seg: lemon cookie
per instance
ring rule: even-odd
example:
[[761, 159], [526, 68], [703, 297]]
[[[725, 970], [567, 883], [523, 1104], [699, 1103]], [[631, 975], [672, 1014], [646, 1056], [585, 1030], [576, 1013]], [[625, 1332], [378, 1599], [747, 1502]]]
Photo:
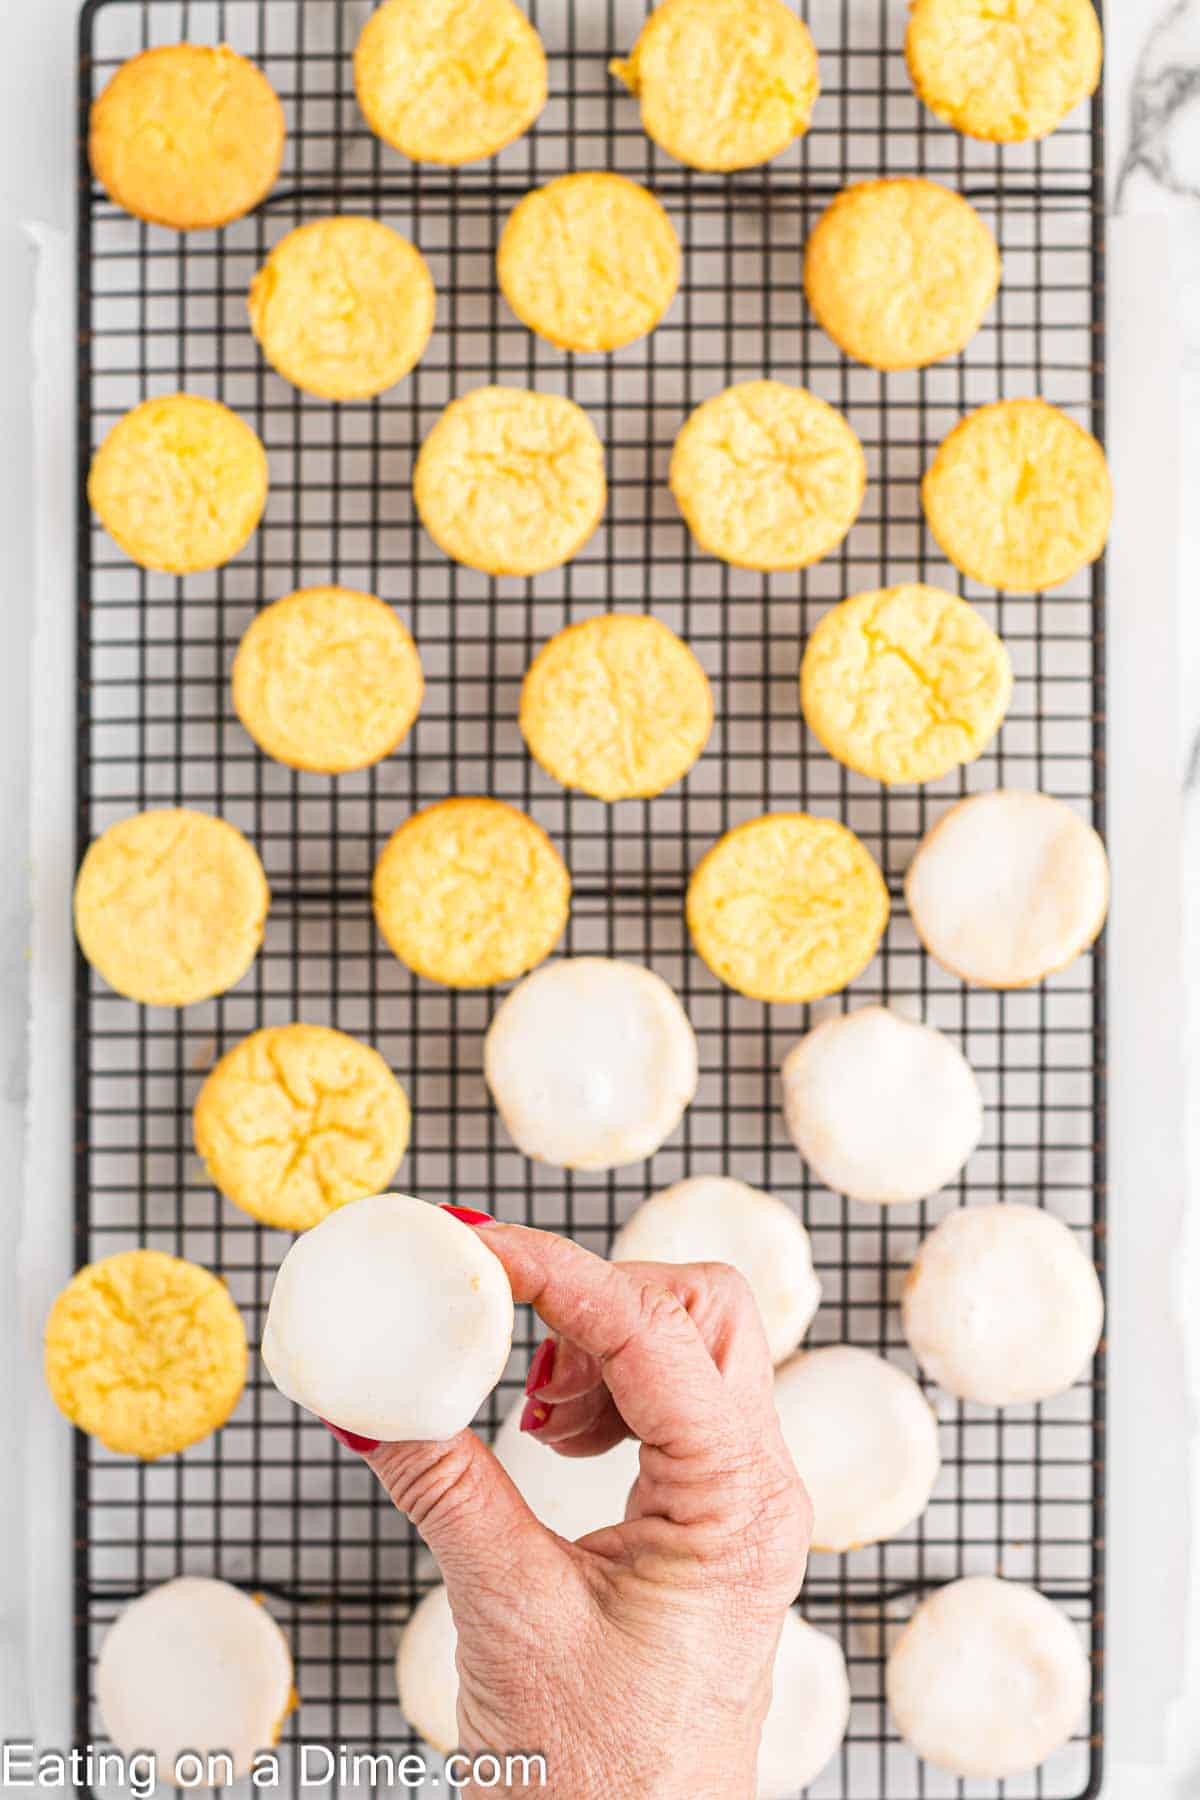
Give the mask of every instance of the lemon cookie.
[[936, 115], [967, 136], [1006, 144], [1049, 136], [1079, 103], [1096, 91], [1103, 58], [1102, 30], [1091, 0], [963, 0], [913, 0], [905, 47], [909, 71], [917, 94]]
[[185, 1449], [220, 1427], [234, 1410], [245, 1383], [248, 1344], [242, 1319], [224, 1284], [203, 1268], [158, 1251], [139, 1249], [118, 1253], [80, 1269], [53, 1303], [45, 1329], [45, 1374], [52, 1398], [69, 1420], [115, 1452], [149, 1460]]
[[1090, 1666], [1077, 1630], [1067, 1615], [1032, 1587], [991, 1577], [970, 1577], [940, 1588], [919, 1606], [888, 1657], [885, 1680], [886, 1699], [901, 1736], [919, 1756], [937, 1768], [964, 1779], [1001, 1780], [1032, 1771], [1083, 1726], [1090, 1687]]
[[285, 1719], [296, 1703], [291, 1652], [282, 1631], [259, 1601], [224, 1581], [186, 1575], [151, 1589], [123, 1607], [101, 1643], [96, 1670], [96, 1698], [107, 1736], [126, 1757], [149, 1752], [163, 1784], [168, 1784], [179, 1759], [189, 1752], [204, 1759], [227, 1755], [236, 1781], [248, 1773], [259, 1751], [278, 1742]]
[[495, 1456], [536, 1516], [561, 1537], [573, 1542], [598, 1530], [623, 1523], [629, 1493], [638, 1477], [640, 1445], [628, 1437], [602, 1454], [583, 1458], [564, 1456], [521, 1427], [524, 1396], [515, 1403], [498, 1430], [492, 1445]]
[[774, 1396], [783, 1436], [814, 1507], [813, 1549], [839, 1553], [888, 1539], [907, 1528], [927, 1507], [940, 1470], [937, 1419], [917, 1383], [899, 1367], [862, 1348], [841, 1344], [798, 1353], [775, 1374]]
[[685, 776], [702, 752], [713, 725], [713, 699], [708, 679], [696, 656], [668, 627], [648, 615], [605, 614], [565, 628], [543, 647], [525, 675], [520, 702], [520, 728], [537, 762], [560, 783], [606, 801], [658, 795]]
[[407, 1195], [382, 1193], [341, 1206], [293, 1242], [276, 1273], [261, 1344], [263, 1361], [277, 1388], [295, 1404], [350, 1433], [380, 1441], [447, 1440], [465, 1429], [502, 1375], [510, 1353], [514, 1319], [513, 1297], [505, 1270], [478, 1233], [444, 1208]]
[[610, 351], [635, 341], [654, 329], [671, 303], [679, 283], [680, 246], [668, 215], [653, 194], [624, 176], [611, 173], [582, 173], [563, 176], [532, 191], [516, 206], [502, 234], [497, 255], [498, 280], [508, 304], [526, 326], [562, 349], [584, 352]]
[[771, 1702], [762, 1728], [757, 1767], [756, 1800], [788, 1800], [815, 1781], [838, 1751], [850, 1724], [851, 1690], [845, 1655], [839, 1642], [826, 1632], [815, 1629], [790, 1607], [785, 1618], [773, 1666]]
[[83, 955], [116, 992], [145, 1004], [182, 1006], [226, 992], [245, 975], [261, 943], [271, 893], [257, 852], [237, 829], [219, 818], [183, 809], [145, 811], [114, 824], [91, 844], [80, 867], [74, 894], [75, 927]]
[[971, 413], [947, 436], [922, 482], [922, 503], [931, 532], [950, 561], [966, 576], [1004, 591], [1037, 592], [1062, 584], [1102, 555], [1112, 518], [1112, 490], [1105, 453], [1095, 438], [1061, 411], [1041, 399], [999, 401]]
[[925, 178], [899, 178], [863, 182], [841, 192], [817, 223], [805, 247], [804, 281], [809, 305], [825, 330], [849, 356], [884, 371], [920, 368], [959, 353], [976, 333], [996, 295], [1002, 270], [994, 235], [973, 207], [961, 195]]
[[373, 131], [412, 160], [455, 165], [489, 157], [525, 132], [541, 111], [547, 96], [547, 65], [541, 39], [522, 11], [510, 0], [386, 0], [367, 21], [354, 52], [354, 76], [359, 102]]
[[880, 869], [861, 841], [839, 822], [798, 813], [774, 813], [747, 822], [721, 837], [693, 872], [687, 895], [687, 919], [695, 949], [714, 974], [747, 997], [767, 1001], [806, 1002], [840, 990], [856, 978], [873, 958], [887, 924], [890, 898]]
[[1011, 699], [1013, 680], [1011, 661], [1002, 642], [974, 609], [953, 594], [929, 586], [910, 584], [858, 595], [843, 602], [822, 617], [808, 641], [800, 673], [801, 704], [808, 726], [831, 755], [858, 772], [889, 785], [932, 781], [977, 758], [999, 729]]
[[594, 957], [558, 959], [524, 979], [497, 1009], [484, 1041], [484, 1079], [512, 1137], [524, 1155], [565, 1168], [601, 1171], [625, 1166], [653, 1155], [678, 1125], [697, 1088], [699, 1066], [696, 1036], [677, 996], [655, 972], [630, 962]]
[[396, 956], [417, 974], [452, 987], [483, 987], [513, 979], [543, 961], [566, 929], [572, 884], [566, 866], [544, 831], [518, 809], [496, 799], [461, 797], [443, 801], [410, 817], [394, 834], [378, 859], [372, 893], [378, 927]]
[[1099, 1344], [1105, 1308], [1099, 1278], [1073, 1232], [1062, 1221], [1039, 1208], [1012, 1204], [967, 1207], [949, 1214], [922, 1243], [904, 1286], [902, 1311], [904, 1333], [925, 1375], [959, 1398], [993, 1406], [1041, 1402], [1066, 1391], [1083, 1375]]
[[182, 43], [145, 50], [119, 67], [91, 109], [88, 149], [91, 166], [98, 181], [117, 204], [141, 219], [180, 230], [213, 229], [240, 217], [258, 205], [276, 181], [283, 158], [286, 122], [280, 101], [260, 69], [230, 48]]
[[671, 490], [695, 539], [705, 551], [737, 566], [764, 571], [801, 569], [819, 560], [845, 539], [861, 508], [866, 486], [866, 461], [860, 441], [840, 413], [807, 390], [772, 380], [754, 380], [732, 386], [702, 404], [685, 423], [674, 445], [669, 474]]
[[290, 232], [277, 244], [251, 284], [248, 300], [251, 327], [268, 361], [284, 378], [302, 390], [332, 400], [364, 399], [380, 394], [407, 376], [425, 351], [435, 322], [435, 289], [424, 257], [409, 241], [374, 218], [340, 216], [308, 223]]
[[223, 404], [200, 396], [179, 394], [143, 401], [114, 426], [92, 459], [87, 497], [106, 529], [124, 552], [143, 567], [177, 575], [213, 569], [231, 560], [252, 536], [262, 516], [268, 492], [268, 464], [264, 447], [254, 430]]
[[339, 587], [302, 589], [270, 605], [255, 618], [243, 637], [233, 664], [232, 686], [235, 710], [248, 733], [265, 753], [291, 767], [335, 775], [366, 767], [389, 755], [407, 735], [420, 709], [424, 692], [423, 670], [411, 635], [392, 610], [375, 597]]
[[1001, 989], [1028, 986], [1067, 966], [1097, 938], [1107, 914], [1109, 887], [1108, 861], [1100, 836], [1063, 801], [1037, 792], [999, 790], [969, 797], [951, 808], [921, 842], [906, 877], [905, 891], [915, 930], [929, 953], [947, 969], [969, 983]]
[[609, 68], [639, 99], [643, 129], [662, 149], [680, 161], [702, 170], [730, 171], [765, 163], [807, 131], [819, 88], [818, 57], [808, 29], [783, 0], [665, 0], [646, 21], [627, 61], [615, 60]]
[[525, 390], [492, 386], [475, 389], [450, 404], [423, 443], [414, 468], [413, 495], [424, 526], [443, 551], [455, 560], [493, 575], [531, 576], [565, 563], [579, 551], [601, 521], [607, 497], [602, 443], [586, 414], [568, 398]]
[[718, 1262], [730, 1265], [744, 1275], [758, 1308], [772, 1360], [777, 1363], [794, 1351], [810, 1325], [820, 1301], [821, 1285], [814, 1271], [812, 1248], [807, 1231], [790, 1207], [771, 1194], [730, 1177], [709, 1175], [690, 1177], [654, 1195], [635, 1210], [614, 1241], [610, 1256], [617, 1261], [680, 1263]]
[[977, 1078], [957, 1046], [941, 1032], [880, 1006], [867, 1006], [823, 1021], [792, 1047], [782, 1066], [784, 1113], [788, 1131], [801, 1157], [825, 1186], [852, 1199], [885, 1205], [922, 1200], [938, 1192], [958, 1175], [983, 1136], [983, 1102]]
[[457, 1709], [459, 1682], [457, 1667], [457, 1634], [445, 1586], [440, 1584], [424, 1595], [405, 1623], [399, 1639], [395, 1662], [395, 1673], [400, 1710], [417, 1735], [442, 1755], [448, 1755], [460, 1742]]
[[308, 1229], [337, 1207], [386, 1188], [409, 1144], [410, 1112], [407, 1097], [385, 1062], [374, 1050], [335, 1029], [296, 1023], [257, 1030], [222, 1057], [203, 1083], [194, 1111], [194, 1142], [212, 1181], [232, 1202], [266, 1225], [295, 1232]]

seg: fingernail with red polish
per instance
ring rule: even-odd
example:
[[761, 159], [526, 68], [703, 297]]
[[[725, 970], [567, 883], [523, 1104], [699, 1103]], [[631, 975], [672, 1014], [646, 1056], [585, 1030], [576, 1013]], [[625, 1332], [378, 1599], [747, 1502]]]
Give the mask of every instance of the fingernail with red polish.
[[350, 1451], [365, 1455], [379, 1447], [380, 1440], [359, 1435], [339, 1427], [326, 1420], [321, 1421], [340, 1444]]
[[496, 1222], [492, 1216], [480, 1211], [448, 1204], [442, 1202], [441, 1209], [460, 1221], [471, 1226], [483, 1225]]
[[550, 1417], [550, 1407], [530, 1398], [525, 1404], [520, 1417], [520, 1432], [535, 1433], [544, 1428]]
[[539, 1346], [530, 1364], [524, 1391], [527, 1396], [531, 1396], [549, 1385], [553, 1375], [557, 1346], [557, 1340], [548, 1337]]

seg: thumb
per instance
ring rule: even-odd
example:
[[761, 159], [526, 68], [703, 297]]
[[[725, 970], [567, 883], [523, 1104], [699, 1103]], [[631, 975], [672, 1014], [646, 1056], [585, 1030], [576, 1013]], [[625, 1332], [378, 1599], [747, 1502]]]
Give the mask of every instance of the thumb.
[[482, 1593], [494, 1593], [511, 1606], [519, 1589], [560, 1572], [565, 1546], [539, 1522], [489, 1448], [469, 1429], [448, 1440], [380, 1443], [365, 1458], [397, 1509], [409, 1518], [437, 1561], [453, 1602], [462, 1585]]

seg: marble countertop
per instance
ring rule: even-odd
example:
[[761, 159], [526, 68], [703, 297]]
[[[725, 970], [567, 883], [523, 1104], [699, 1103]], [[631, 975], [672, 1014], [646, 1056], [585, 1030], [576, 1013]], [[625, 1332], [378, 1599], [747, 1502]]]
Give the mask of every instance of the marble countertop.
[[[1114, 900], [1112, 928], [1112, 1376], [1108, 1794], [1114, 1800], [1196, 1800], [1200, 1790], [1200, 1554], [1189, 1556], [1189, 1487], [1200, 1496], [1200, 1469], [1189, 1392], [1200, 1392], [1200, 1332], [1178, 1326], [1200, 1242], [1200, 1208], [1188, 1207], [1184, 1118], [1200, 1118], [1194, 1075], [1197, 1029], [1188, 1005], [1200, 954], [1200, 808], [1200, 634], [1191, 600], [1200, 578], [1200, 292], [1200, 0], [1107, 0], [1108, 124], [1113, 221], [1110, 239], [1111, 442], [1120, 504], [1111, 560], [1110, 757]], [[39, 968], [30, 875], [59, 910], [48, 928], [63, 930], [71, 845], [41, 841], [30, 862], [30, 822], [56, 790], [69, 795], [69, 757], [42, 752], [31, 775], [31, 666], [58, 673], [51, 709], [68, 719], [71, 581], [69, 449], [51, 423], [72, 416], [63, 376], [37, 359], [37, 343], [57, 325], [69, 338], [76, 0], [7, 1], [21, 48], [0, 70], [0, 340], [0, 521], [8, 576], [0, 712], [6, 780], [0, 786], [0, 890], [0, 1167], [23, 1167], [31, 1065], [49, 1053], [28, 1038], [30, 967]], [[18, 1373], [34, 1354], [41, 1314], [69, 1259], [69, 1200], [35, 1121], [33, 1189], [7, 1197], [13, 1220], [53, 1218], [54, 1230], [18, 1230], [0, 1267], [0, 1412], [8, 1451], [0, 1468], [0, 1739], [46, 1732], [48, 1697], [30, 1677], [42, 1623], [66, 1602], [67, 1540], [48, 1493], [31, 1496], [26, 1467], [63, 1467], [65, 1435], [47, 1415], [24, 1407]], [[69, 995], [52, 991], [45, 1000], [69, 1031]]]

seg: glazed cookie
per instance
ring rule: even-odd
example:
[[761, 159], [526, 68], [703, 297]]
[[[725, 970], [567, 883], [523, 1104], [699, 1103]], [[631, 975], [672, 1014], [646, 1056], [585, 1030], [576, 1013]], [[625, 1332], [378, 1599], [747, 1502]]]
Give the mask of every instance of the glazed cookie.
[[717, 1262], [731, 1265], [745, 1277], [759, 1310], [772, 1359], [775, 1363], [792, 1354], [806, 1332], [819, 1305], [822, 1287], [815, 1273], [809, 1234], [791, 1209], [773, 1195], [732, 1178], [712, 1175], [688, 1178], [652, 1196], [638, 1208], [617, 1235], [611, 1250], [612, 1260], [673, 1263]]
[[450, 404], [423, 443], [415, 465], [413, 485], [415, 503], [425, 528], [448, 557], [492, 575], [531, 576], [566, 563], [579, 551], [601, 521], [607, 499], [603, 448], [594, 427], [582, 409], [565, 397], [492, 385], [474, 390]]
[[375, 916], [380, 930], [398, 959], [423, 978], [459, 988], [484, 987], [516, 978], [548, 957], [566, 927], [572, 886], [567, 868], [545, 832], [521, 811], [493, 798], [449, 798], [410, 817], [391, 837], [376, 865], [373, 889]]
[[806, 1623], [794, 1609], [789, 1609], [784, 1622], [773, 1670], [771, 1703], [763, 1726], [758, 1759], [756, 1800], [787, 1800], [812, 1783], [833, 1758], [846, 1735], [850, 1719], [851, 1693], [845, 1657], [838, 1640]]
[[244, 634], [232, 668], [233, 703], [244, 728], [265, 753], [293, 768], [336, 775], [370, 766], [393, 752], [409, 733], [425, 695], [422, 667], [412, 636], [393, 611], [375, 597], [339, 587], [317, 587], [294, 592], [261, 611]]
[[[808, 1625], [794, 1610], [785, 1619], [774, 1666], [771, 1704], [763, 1725], [758, 1764], [757, 1800], [785, 1800], [816, 1777], [836, 1753], [849, 1722], [850, 1692], [844, 1655], [836, 1640]], [[458, 1745], [457, 1634], [444, 1585], [426, 1594], [406, 1623], [400, 1639], [395, 1668], [400, 1709], [419, 1736], [443, 1755]], [[582, 1460], [576, 1468], [594, 1469], [609, 1457]], [[537, 1446], [543, 1460], [554, 1454]]]
[[45, 1329], [45, 1373], [52, 1399], [70, 1421], [114, 1452], [150, 1460], [186, 1449], [223, 1425], [240, 1399], [247, 1371], [247, 1340], [242, 1318], [223, 1283], [202, 1267], [155, 1250], [138, 1249], [113, 1255], [80, 1269], [53, 1303]]
[[998, 8], [992, 0], [913, 0], [906, 44], [908, 67], [917, 94], [937, 116], [969, 136], [1003, 144], [1047, 137], [1079, 103], [1095, 92], [1100, 78], [1103, 48], [1100, 23], [1091, 0], [1017, 0]]
[[183, 1006], [226, 992], [245, 975], [261, 943], [271, 894], [257, 852], [234, 826], [208, 815], [180, 809], [141, 812], [112, 826], [90, 845], [79, 870], [74, 893], [75, 928], [83, 955], [116, 992], [144, 1004]]
[[435, 322], [435, 289], [424, 257], [411, 243], [375, 218], [338, 216], [303, 225], [281, 239], [251, 283], [248, 302], [251, 327], [268, 361], [285, 379], [304, 391], [331, 400], [365, 399], [380, 394], [407, 376], [425, 351]]
[[806, 244], [804, 274], [807, 301], [826, 332], [852, 358], [884, 371], [921, 368], [959, 353], [978, 330], [998, 291], [1001, 269], [996, 240], [978, 213], [961, 195], [921, 177], [867, 181], [843, 190], [819, 220]]
[[629, 1437], [601, 1455], [581, 1458], [562, 1455], [519, 1426], [525, 1402], [519, 1400], [500, 1426], [493, 1444], [495, 1455], [536, 1516], [560, 1536], [572, 1542], [600, 1529], [623, 1522], [629, 1493], [639, 1474], [640, 1445]]
[[639, 99], [643, 128], [659, 147], [682, 162], [702, 170], [731, 171], [766, 163], [807, 131], [819, 88], [818, 58], [809, 30], [782, 0], [664, 0], [646, 22], [628, 59], [611, 62], [610, 70]]
[[889, 896], [881, 871], [861, 841], [838, 822], [801, 813], [775, 813], [745, 823], [720, 838], [693, 872], [687, 895], [687, 919], [695, 950], [717, 977], [750, 999], [804, 1003], [841, 990], [861, 974], [876, 952], [889, 918]]
[[1097, 1273], [1067, 1225], [1039, 1208], [1009, 1204], [972, 1207], [950, 1213], [922, 1243], [904, 1288], [902, 1308], [905, 1335], [925, 1375], [959, 1398], [994, 1406], [1041, 1402], [1067, 1390], [1080, 1378], [1097, 1349], [1103, 1325], [1104, 1301]]
[[712, 692], [705, 671], [691, 650], [666, 626], [649, 615], [604, 614], [564, 628], [543, 647], [525, 675], [520, 702], [520, 727], [529, 749], [543, 769], [562, 784], [606, 801], [659, 795], [687, 774], [705, 747], [713, 722]]
[[970, 413], [945, 439], [922, 482], [922, 502], [930, 530], [948, 559], [967, 577], [1006, 592], [1035, 592], [1056, 587], [1099, 558], [1105, 547], [1112, 516], [1112, 489], [1104, 451], [1093, 436], [1062, 412], [1041, 399], [1005, 400]]
[[775, 1399], [784, 1437], [814, 1507], [813, 1549], [839, 1553], [891, 1538], [908, 1527], [927, 1508], [940, 1468], [937, 1421], [919, 1386], [898, 1367], [863, 1349], [845, 1344], [799, 1352], [776, 1373]]
[[457, 1634], [445, 1586], [440, 1584], [425, 1594], [404, 1625], [396, 1654], [395, 1672], [400, 1710], [419, 1737], [444, 1756], [455, 1749], [459, 1740], [457, 1709], [459, 1685], [456, 1662]]
[[257, 1030], [222, 1057], [203, 1083], [194, 1111], [194, 1141], [212, 1182], [235, 1204], [266, 1225], [293, 1232], [308, 1229], [337, 1207], [386, 1187], [405, 1153], [411, 1127], [407, 1096], [381, 1057], [371, 1048], [338, 1031], [321, 1026], [297, 1023]]
[[885, 1205], [928, 1198], [955, 1179], [982, 1138], [983, 1104], [978, 1083], [967, 1061], [950, 1039], [932, 1027], [906, 1020], [883, 1006], [868, 1006], [827, 1020], [810, 1031], [787, 1055], [782, 1070], [785, 1121], [798, 1152], [825, 1186], [850, 1198]]
[[498, 281], [511, 308], [527, 327], [562, 349], [584, 352], [612, 351], [652, 332], [671, 303], [679, 283], [681, 247], [668, 215], [652, 193], [622, 175], [604, 172], [564, 175], [529, 193], [512, 212], [501, 238], [497, 256]]
[[673, 1132], [694, 1096], [699, 1076], [696, 1037], [677, 997], [663, 980], [648, 969], [629, 962], [589, 957], [558, 960], [523, 980], [497, 1009], [483, 1046], [485, 1079], [507, 1128], [521, 1152], [535, 1159], [571, 1169], [608, 1171], [650, 1157]]
[[275, 1385], [288, 1399], [343, 1431], [382, 1442], [450, 1439], [466, 1428], [502, 1374], [510, 1353], [514, 1316], [512, 1294], [504, 1268], [475, 1231], [446, 1209], [403, 1194], [382, 1194], [360, 1199], [338, 1208], [293, 1241], [275, 1276], [262, 1338], [261, 1357]]
[[840, 413], [807, 390], [772, 380], [754, 380], [730, 387], [702, 404], [685, 423], [674, 445], [669, 476], [672, 493], [696, 541], [705, 551], [739, 567], [763, 571], [795, 570], [814, 564], [843, 541], [859, 514], [866, 488], [866, 461], [860, 441]]
[[354, 76], [359, 103], [373, 131], [412, 160], [454, 165], [489, 157], [523, 134], [538, 116], [547, 98], [547, 65], [541, 39], [522, 11], [510, 0], [385, 0], [367, 21], [354, 52]]
[[888, 1705], [902, 1737], [920, 1757], [940, 1769], [964, 1779], [1001, 1780], [1033, 1770], [1070, 1739], [1083, 1722], [1090, 1688], [1090, 1667], [1076, 1628], [1064, 1612], [1031, 1587], [993, 1578], [975, 1577], [953, 1582], [934, 1593], [919, 1606], [888, 1658], [885, 1683]]
[[1037, 792], [999, 790], [968, 797], [952, 807], [924, 838], [909, 869], [904, 888], [915, 928], [926, 950], [947, 969], [969, 983], [996, 989], [1030, 986], [1065, 967], [1090, 946], [1104, 926], [1109, 896], [1108, 862], [1101, 838], [1064, 802]]
[[1011, 699], [1013, 680], [1011, 661], [1002, 642], [974, 609], [952, 594], [929, 586], [910, 584], [854, 596], [824, 614], [808, 641], [800, 672], [801, 705], [809, 727], [828, 753], [859, 773], [889, 785], [934, 781], [978, 757], [998, 731]]
[[284, 109], [269, 82], [255, 65], [231, 49], [184, 43], [144, 50], [119, 68], [91, 108], [88, 148], [93, 173], [115, 203], [143, 220], [183, 231], [219, 227], [254, 209], [273, 186], [282, 164], [285, 135]]
[[285, 1719], [296, 1703], [291, 1653], [282, 1631], [259, 1601], [224, 1581], [186, 1575], [153, 1588], [122, 1608], [101, 1644], [96, 1671], [96, 1699], [106, 1734], [125, 1756], [150, 1752], [162, 1784], [169, 1785], [178, 1759], [187, 1751], [205, 1758], [223, 1753], [231, 1758], [234, 1781], [248, 1774], [257, 1752], [278, 1742]]
[[195, 395], [177, 394], [142, 402], [114, 426], [92, 459], [87, 496], [103, 525], [124, 552], [144, 568], [184, 575], [226, 564], [242, 549], [257, 528], [267, 501], [268, 458], [259, 437], [240, 417], [218, 402]]

